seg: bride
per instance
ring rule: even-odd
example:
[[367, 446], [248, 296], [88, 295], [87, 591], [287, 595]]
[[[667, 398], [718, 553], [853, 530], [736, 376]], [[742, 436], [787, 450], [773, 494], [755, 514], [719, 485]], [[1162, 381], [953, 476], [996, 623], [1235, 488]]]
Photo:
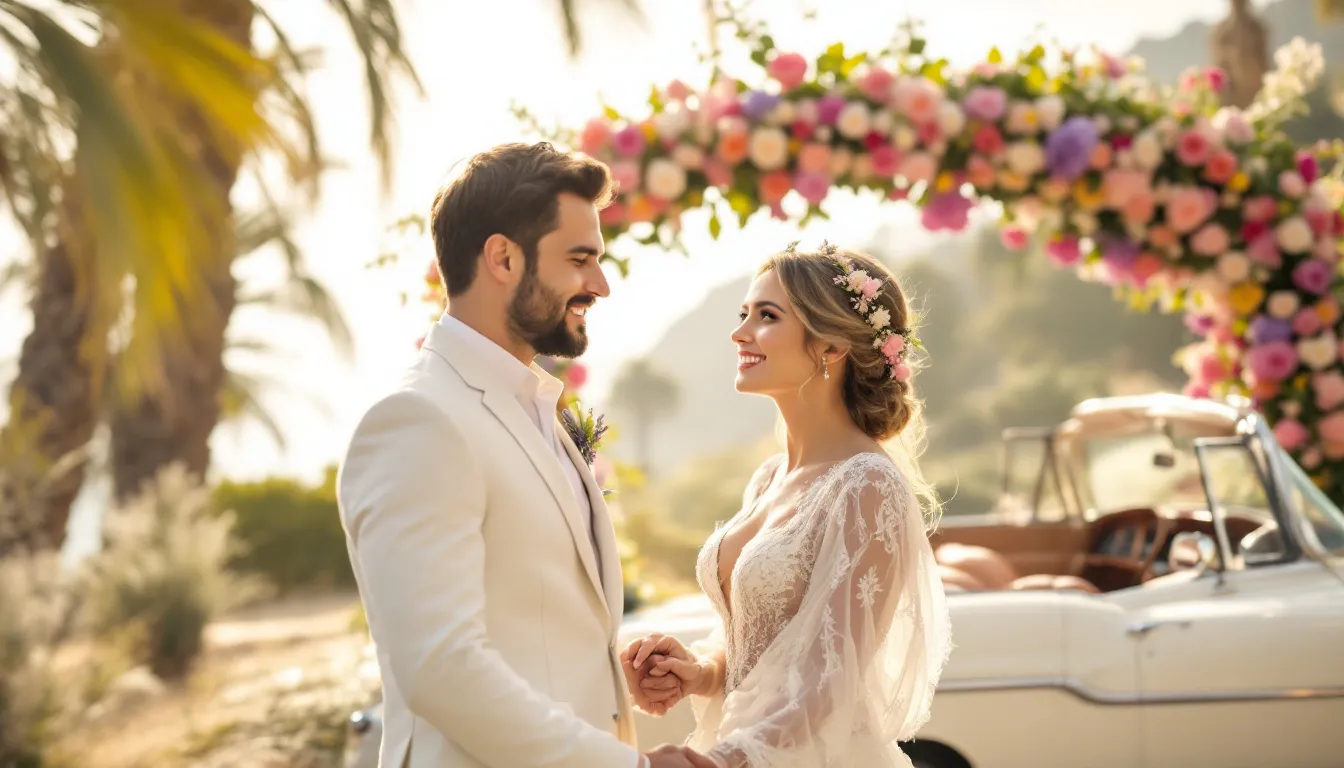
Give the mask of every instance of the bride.
[[772, 397], [784, 421], [786, 452], [765, 461], [750, 479], [739, 514], [709, 537], [698, 557], [697, 579], [723, 621], [710, 638], [687, 649], [675, 638], [656, 634], [631, 642], [621, 657], [635, 704], [657, 716], [690, 695], [698, 724], [687, 744], [725, 768], [909, 766], [896, 741], [911, 739], [928, 718], [934, 690], [951, 646], [946, 602], [926, 534], [939, 508], [913, 457], [922, 426], [911, 380], [910, 347], [915, 344], [907, 301], [893, 276], [876, 259], [823, 244], [817, 252], [801, 252], [793, 246], [769, 259], [753, 281], [732, 338], [738, 349], [737, 391]]

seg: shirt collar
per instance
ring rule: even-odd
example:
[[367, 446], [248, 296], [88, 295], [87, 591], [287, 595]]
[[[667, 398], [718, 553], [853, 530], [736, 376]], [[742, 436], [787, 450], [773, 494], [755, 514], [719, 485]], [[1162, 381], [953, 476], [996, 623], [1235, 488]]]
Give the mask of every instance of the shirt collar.
[[563, 392], [564, 384], [535, 363], [525, 364], [509, 352], [470, 326], [444, 312], [438, 324], [456, 336], [473, 350], [482, 360], [501, 385], [520, 397], [536, 400], [546, 404], [554, 411]]

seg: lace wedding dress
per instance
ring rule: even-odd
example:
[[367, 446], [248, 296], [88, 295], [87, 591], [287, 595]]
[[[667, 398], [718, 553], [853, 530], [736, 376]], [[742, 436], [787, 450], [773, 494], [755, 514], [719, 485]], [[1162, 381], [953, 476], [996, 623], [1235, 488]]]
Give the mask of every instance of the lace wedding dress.
[[[949, 620], [919, 504], [901, 473], [887, 455], [865, 452], [839, 463], [806, 487], [796, 505], [796, 514], [780, 526], [764, 529], [745, 546], [731, 574], [728, 604], [719, 583], [719, 549], [726, 526], [720, 526], [704, 545], [697, 562], [697, 579], [723, 620], [723, 627], [693, 649], [699, 654], [722, 648], [726, 662], [724, 690], [712, 698], [692, 697], [698, 725], [687, 744], [728, 768], [882, 768], [911, 765], [895, 742], [910, 739], [927, 720], [936, 684], [951, 647]], [[749, 515], [781, 464], [782, 455], [767, 460], [752, 476], [736, 519]]]

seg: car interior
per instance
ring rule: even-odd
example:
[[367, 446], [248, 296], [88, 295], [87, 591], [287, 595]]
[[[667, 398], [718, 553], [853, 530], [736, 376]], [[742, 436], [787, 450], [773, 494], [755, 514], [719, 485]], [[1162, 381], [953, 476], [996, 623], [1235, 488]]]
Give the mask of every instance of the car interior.
[[[986, 523], [963, 524], [947, 520], [930, 538], [944, 583], [950, 591], [1069, 590], [1098, 594], [1144, 585], [1176, 573], [1193, 571], [1218, 554], [1212, 545], [1217, 536], [1205, 489], [1205, 477], [1193, 446], [1198, 437], [1229, 437], [1232, 425], [1225, 419], [1156, 417], [1149, 411], [1121, 410], [1074, 417], [1053, 430], [1009, 431], [1006, 435], [1004, 498]], [[1220, 455], [1208, 471], [1224, 515], [1228, 542], [1234, 559], [1278, 558], [1284, 550], [1250, 451]], [[1013, 466], [1013, 449], [1030, 444], [1027, 470]]]

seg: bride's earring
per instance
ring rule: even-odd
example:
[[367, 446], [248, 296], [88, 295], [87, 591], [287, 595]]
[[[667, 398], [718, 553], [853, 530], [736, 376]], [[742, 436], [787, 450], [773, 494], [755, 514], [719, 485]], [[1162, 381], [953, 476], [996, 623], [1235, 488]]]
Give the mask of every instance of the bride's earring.
[[823, 374], [823, 378], [827, 380], [830, 378], [829, 373], [827, 360], [823, 355], [822, 362]]

